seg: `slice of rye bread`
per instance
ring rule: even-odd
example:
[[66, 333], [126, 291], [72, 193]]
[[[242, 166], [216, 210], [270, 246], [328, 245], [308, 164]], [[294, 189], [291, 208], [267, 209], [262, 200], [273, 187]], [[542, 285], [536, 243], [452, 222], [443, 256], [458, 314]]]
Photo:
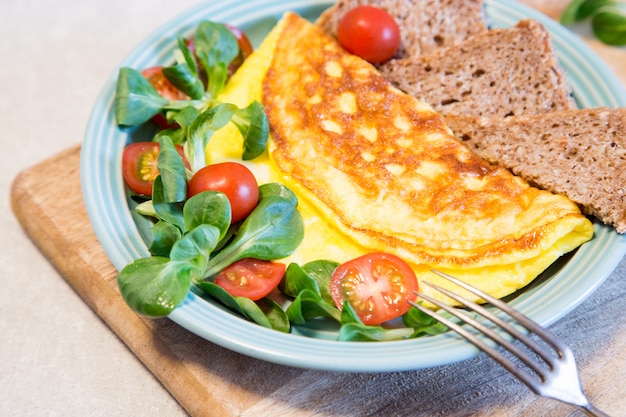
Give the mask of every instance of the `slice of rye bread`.
[[488, 30], [483, 9], [483, 0], [338, 0], [334, 5], [324, 11], [317, 20], [316, 24], [331, 35], [336, 36], [336, 29], [339, 21], [347, 11], [357, 6], [364, 5], [371, 5], [385, 10], [394, 17], [400, 29], [401, 39], [400, 46], [394, 58], [415, 57], [432, 51], [438, 48], [458, 43], [470, 37]]
[[381, 73], [398, 88], [419, 99], [428, 102], [437, 111], [443, 114], [459, 114], [479, 116], [503, 116], [544, 113], [576, 108], [576, 104], [571, 95], [571, 87], [554, 51], [549, 33], [541, 24], [533, 20], [527, 19], [510, 28], [496, 28], [470, 38], [457, 45], [440, 49], [428, 55], [390, 61], [380, 68]]
[[473, 151], [489, 162], [503, 166], [540, 188], [565, 195], [580, 206], [583, 212], [596, 217], [606, 224], [614, 226], [618, 233], [626, 233], [626, 109], [594, 108], [562, 111], [541, 115], [515, 116], [504, 118], [479, 117], [452, 115], [446, 117], [446, 121], [457, 137]]

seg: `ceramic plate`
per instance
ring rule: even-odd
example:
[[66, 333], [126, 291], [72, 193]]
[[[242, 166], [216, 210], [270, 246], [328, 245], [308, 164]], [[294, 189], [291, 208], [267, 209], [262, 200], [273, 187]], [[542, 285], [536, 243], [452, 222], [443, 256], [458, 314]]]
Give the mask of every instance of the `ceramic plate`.
[[[246, 321], [190, 292], [184, 303], [170, 315], [171, 320], [201, 337], [227, 348], [259, 359], [291, 366], [338, 371], [398, 371], [443, 365], [469, 358], [477, 353], [476, 349], [452, 333], [425, 338], [390, 342], [338, 342], [331, 339], [327, 331], [312, 329], [286, 334], [270, 330]], [[120, 269], [134, 259], [148, 255], [148, 250], [130, 210], [121, 174], [121, 155], [124, 145], [130, 140], [128, 132], [118, 129], [114, 121], [113, 102], [118, 68], [115, 69], [97, 99], [88, 124], [81, 152], [81, 177], [85, 204], [91, 222], [98, 238], [115, 267]], [[626, 237], [616, 234], [612, 229], [595, 223], [595, 236], [592, 240], [555, 264], [530, 285], [511, 299], [511, 304], [544, 325], [549, 325], [577, 306], [606, 279], [626, 252]], [[212, 2], [200, 5], [175, 18], [155, 32], [138, 46], [120, 65], [139, 69], [170, 63], [177, 33], [191, 31], [199, 21], [205, 19], [230, 23], [244, 29], [256, 47], [286, 10], [294, 11], [311, 20], [315, 19], [331, 2], [316, 0], [294, 1], [274, 0], [232, 0], [228, 2]], [[626, 94], [616, 78], [590, 49], [567, 30], [546, 17], [525, 6], [506, 0], [485, 1], [487, 14], [492, 26], [508, 27], [529, 16], [544, 24], [551, 33], [562, 64], [571, 79], [576, 99], [581, 107], [605, 106], [626, 107]]]

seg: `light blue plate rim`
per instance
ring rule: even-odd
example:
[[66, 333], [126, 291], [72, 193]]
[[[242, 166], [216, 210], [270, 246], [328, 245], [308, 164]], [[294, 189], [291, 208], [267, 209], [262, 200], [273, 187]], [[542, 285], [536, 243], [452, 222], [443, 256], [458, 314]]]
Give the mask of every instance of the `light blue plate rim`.
[[[388, 342], [343, 342], [272, 331], [241, 319], [191, 292], [181, 306], [170, 315], [170, 319], [199, 336], [233, 351], [259, 359], [289, 366], [324, 370], [362, 372], [410, 370], [445, 365], [473, 357], [478, 353], [475, 348], [452, 333], [418, 339]], [[114, 121], [113, 100], [118, 67], [114, 69], [96, 100], [89, 119], [81, 150], [81, 182], [84, 201], [91, 224], [105, 252], [118, 270], [134, 259], [148, 255], [148, 251], [128, 208], [121, 172], [121, 153], [130, 133], [117, 128]], [[626, 237], [619, 235], [611, 228], [595, 223], [595, 237], [578, 250], [546, 279], [522, 292], [510, 303], [543, 325], [550, 325], [571, 311], [593, 292], [611, 274], [626, 252]], [[120, 64], [140, 69], [168, 62], [175, 45], [175, 36], [180, 32], [188, 32], [199, 20], [206, 19], [230, 23], [243, 28], [256, 45], [287, 9], [313, 19], [326, 7], [330, 6], [330, 1], [233, 0], [229, 2], [209, 2], [201, 4], [174, 18], [140, 43]], [[626, 93], [617, 78], [584, 43], [566, 29], [549, 18], [522, 4], [505, 0], [486, 0], [485, 4], [488, 17], [494, 26], [507, 27], [524, 18], [532, 18], [542, 23], [551, 33], [562, 65], [570, 77], [575, 97], [581, 107], [607, 106], [612, 107], [626, 107]]]

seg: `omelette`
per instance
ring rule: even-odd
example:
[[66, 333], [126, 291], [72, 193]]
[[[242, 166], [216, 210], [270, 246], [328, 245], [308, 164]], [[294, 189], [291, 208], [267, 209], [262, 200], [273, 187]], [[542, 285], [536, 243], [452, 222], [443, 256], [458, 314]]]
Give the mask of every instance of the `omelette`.
[[[233, 76], [219, 99], [243, 107], [256, 99], [264, 105], [270, 127], [270, 140], [266, 154], [245, 163], [255, 174], [259, 183], [278, 181], [290, 187], [299, 198], [299, 209], [305, 221], [305, 238], [298, 250], [285, 261], [303, 263], [323, 258], [343, 262], [370, 252], [382, 251], [398, 255], [412, 266], [420, 282], [424, 280], [450, 287], [448, 283], [429, 271], [434, 268], [455, 276], [497, 297], [503, 297], [527, 285], [556, 260], [593, 237], [593, 225], [568, 198], [532, 187], [503, 168], [491, 165], [474, 154], [454, 137], [441, 116], [430, 106], [394, 88], [372, 65], [342, 49], [333, 37], [294, 13], [286, 13], [259, 47]], [[211, 139], [206, 151], [209, 163], [241, 159], [242, 139], [236, 128], [228, 125]], [[438, 298], [443, 297], [421, 284], [421, 290]]]

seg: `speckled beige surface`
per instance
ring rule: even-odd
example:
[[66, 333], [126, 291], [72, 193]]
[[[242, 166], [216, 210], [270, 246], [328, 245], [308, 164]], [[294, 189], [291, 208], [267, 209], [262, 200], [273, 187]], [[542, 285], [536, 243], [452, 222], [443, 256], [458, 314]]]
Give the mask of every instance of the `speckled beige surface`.
[[[0, 416], [174, 416], [187, 414], [170, 393], [104, 321], [91, 309], [35, 246], [10, 210], [10, 187], [18, 174], [68, 149], [71, 156], [81, 140], [91, 107], [106, 78], [117, 64], [138, 42], [174, 15], [198, 3], [190, 1], [60, 1], [56, 2], [24, 0], [17, 2], [1, 2], [0, 80], [1, 164], [0, 186], [4, 195], [0, 227]], [[559, 403], [537, 398], [489, 360], [481, 357], [455, 365], [407, 373], [387, 374], [343, 374], [297, 370], [268, 365], [217, 349], [235, 368], [215, 368], [195, 359], [184, 371], [217, 377], [206, 384], [216, 383], [224, 408], [214, 408], [209, 415], [283, 416], [424, 415], [502, 415], [546, 416], [579, 415]], [[580, 362], [585, 385], [595, 401], [616, 416], [626, 414], [623, 384], [626, 380], [626, 261], [625, 260], [594, 295], [552, 327], [574, 350]], [[626, 84], [626, 49], [606, 47], [587, 37], [585, 27], [575, 28]], [[242, 366], [258, 366], [268, 376], [282, 376], [291, 382], [282, 386], [275, 382], [250, 390], [256, 375], [243, 373]], [[167, 380], [168, 371], [180, 372], [180, 368], [169, 362], [155, 372]], [[192, 350], [198, 339], [184, 337], [189, 346], [177, 346], [179, 353]], [[226, 376], [234, 369], [240, 378]], [[68, 173], [78, 168], [69, 162]], [[554, 3], [533, 1], [537, 5]], [[73, 220], [65, 219], [70, 229]]]

